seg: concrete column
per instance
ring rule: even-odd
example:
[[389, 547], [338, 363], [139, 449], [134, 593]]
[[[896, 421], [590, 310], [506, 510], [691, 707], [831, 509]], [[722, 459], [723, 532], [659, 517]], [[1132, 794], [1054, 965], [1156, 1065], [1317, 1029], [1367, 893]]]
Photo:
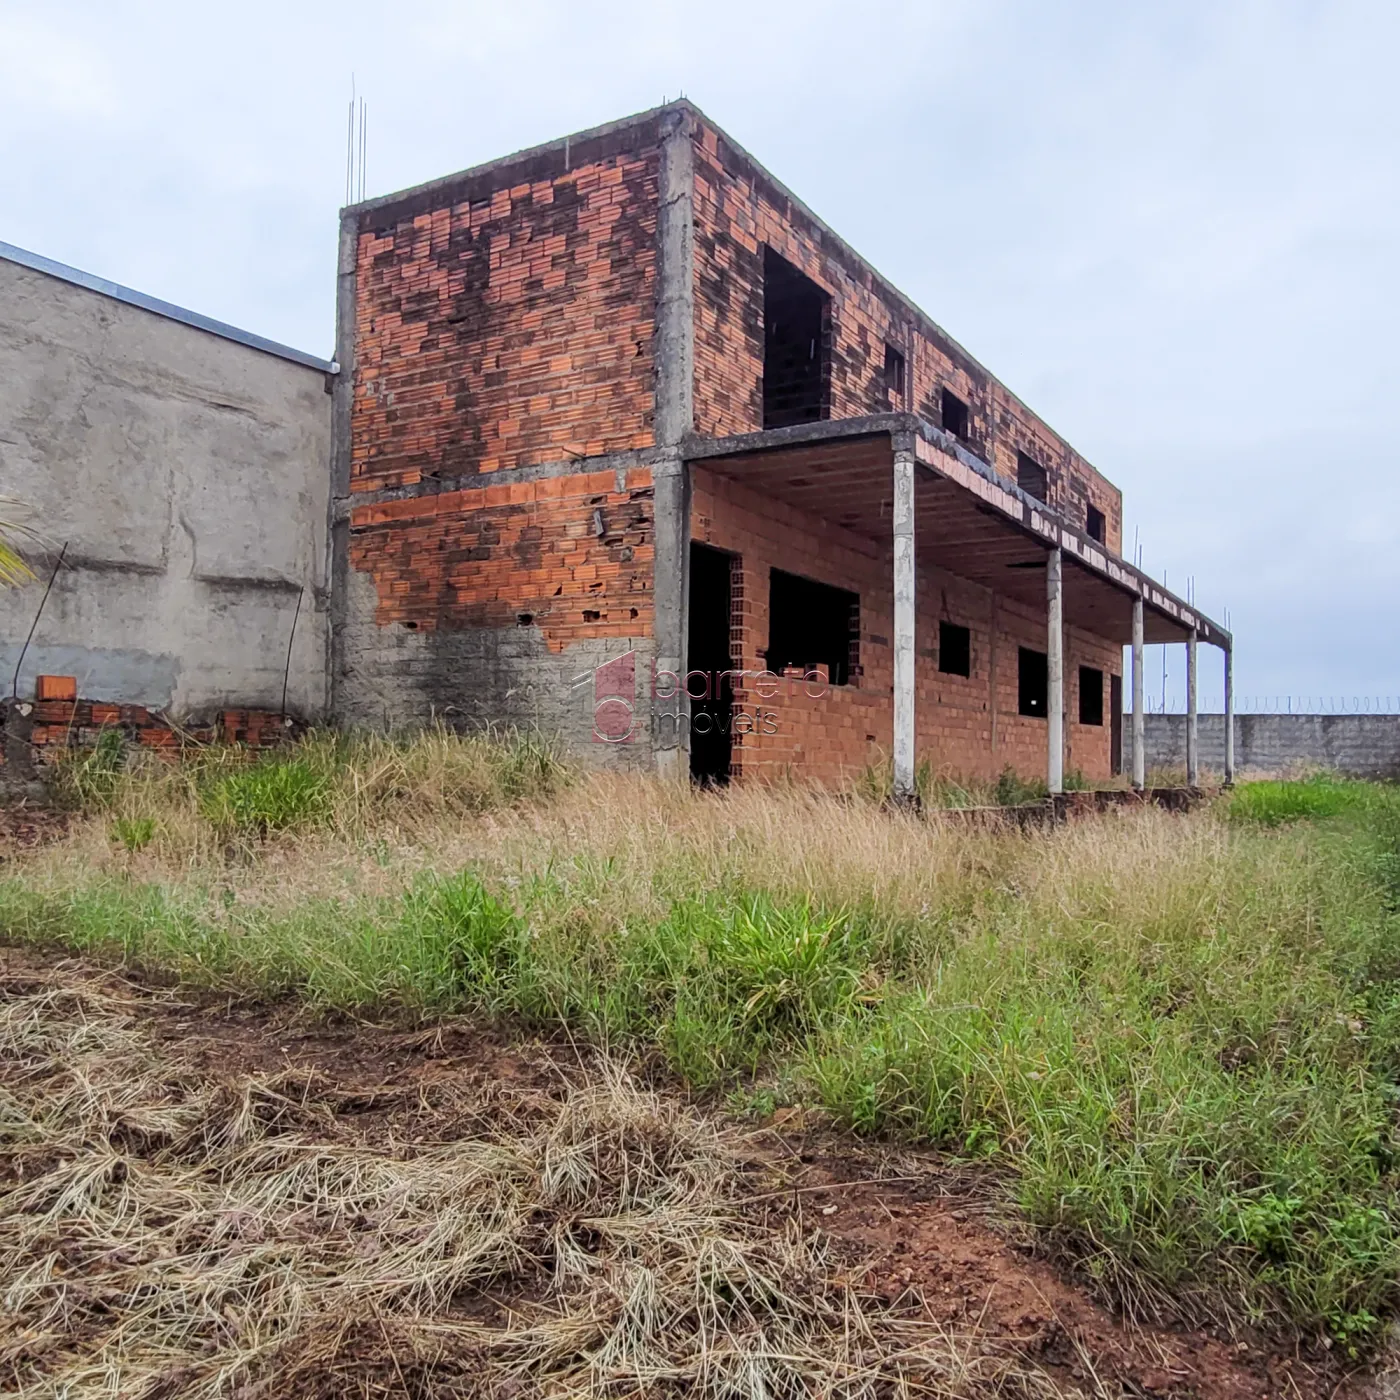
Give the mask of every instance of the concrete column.
[[893, 797], [896, 802], [911, 802], [915, 795], [915, 691], [916, 585], [914, 523], [915, 454], [910, 450], [896, 448], [893, 458], [893, 585], [894, 609], [893, 704]]
[[1046, 693], [1047, 747], [1050, 755], [1046, 770], [1051, 792], [1064, 792], [1064, 562], [1058, 549], [1051, 549], [1046, 564], [1046, 670], [1047, 674]]
[[1199, 787], [1198, 685], [1197, 680], [1198, 641], [1194, 628], [1187, 640], [1187, 719], [1186, 750], [1187, 782], [1190, 787]]
[[672, 690], [661, 686], [662, 696], [652, 700], [653, 745], [657, 770], [661, 775], [681, 779], [689, 777], [689, 700], [684, 691], [689, 589], [690, 481], [687, 465], [678, 455], [664, 459], [654, 466], [654, 561], [655, 657], [658, 676], [667, 673], [681, 678]]
[[1132, 787], [1139, 791], [1145, 789], [1144, 655], [1144, 606], [1141, 597], [1136, 597], [1133, 604], [1132, 627], [1132, 708], [1131, 729]]
[[1224, 781], [1226, 786], [1232, 786], [1235, 778], [1235, 728], [1233, 678], [1233, 645], [1224, 649], [1223, 656], [1224, 666]]
[[[681, 445], [693, 428], [694, 151], [689, 114], [673, 110], [664, 117], [659, 178], [660, 192], [657, 227], [657, 320], [654, 351], [656, 411], [655, 429], [659, 458], [654, 466], [654, 559], [655, 659], [657, 670], [685, 677], [688, 625], [690, 530], [690, 476]], [[689, 702], [681, 685], [673, 697], [652, 701], [653, 750], [658, 773], [679, 778], [689, 777]]]
[[1047, 702], [1048, 734], [1048, 786], [1052, 795], [1063, 792], [1064, 764], [1064, 652], [1062, 555], [1059, 547], [1050, 551], [1047, 562], [1047, 601], [1048, 605], [1047, 648], [1048, 689]]
[[332, 386], [331, 418], [330, 489], [328, 496], [327, 548], [328, 642], [326, 653], [326, 705], [333, 720], [341, 715], [340, 695], [345, 672], [345, 632], [348, 621], [350, 576], [348, 500], [350, 495], [352, 456], [352, 409], [356, 365], [358, 216], [342, 212], [338, 250], [335, 360], [339, 368]]

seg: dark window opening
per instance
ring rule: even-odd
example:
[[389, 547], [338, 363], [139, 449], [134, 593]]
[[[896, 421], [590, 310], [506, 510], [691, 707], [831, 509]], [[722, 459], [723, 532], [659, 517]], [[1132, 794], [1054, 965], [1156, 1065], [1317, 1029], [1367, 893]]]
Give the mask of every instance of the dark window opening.
[[1019, 649], [1018, 680], [1018, 710], [1020, 715], [1044, 718], [1048, 715], [1048, 663], [1046, 653], [1023, 647]]
[[1043, 503], [1048, 500], [1048, 487], [1046, 471], [1040, 464], [1025, 454], [1018, 452], [1017, 469], [1017, 484], [1020, 489]]
[[764, 251], [764, 303], [765, 337], [763, 385], [763, 427], [767, 429], [823, 420], [830, 416], [829, 296], [822, 289], [767, 246]]
[[787, 667], [800, 667], [804, 673], [820, 665], [826, 665], [832, 685], [846, 685], [859, 668], [859, 596], [855, 593], [774, 569], [770, 575], [769, 640], [766, 658], [768, 669], [780, 674]]
[[1104, 675], [1101, 669], [1086, 667], [1079, 667], [1079, 723], [1083, 725], [1102, 726], [1104, 722]]
[[900, 406], [903, 401], [905, 382], [905, 359], [903, 353], [886, 343], [883, 376], [888, 406], [892, 408]]
[[1100, 543], [1106, 543], [1106, 525], [1104, 513], [1092, 505], [1088, 505], [1086, 512], [1086, 531], [1091, 538]]
[[969, 436], [969, 412], [968, 405], [944, 387], [941, 394], [941, 411], [943, 428], [961, 440], [967, 440]]
[[967, 677], [971, 676], [970, 628], [946, 621], [939, 621], [939, 645], [938, 668], [940, 672]]
[[[732, 655], [731, 612], [735, 556], [694, 541], [690, 547], [689, 612], [687, 663], [687, 690], [691, 693], [689, 738], [691, 779], [702, 784], [727, 784], [732, 764], [733, 705], [732, 682], [727, 673], [736, 668]], [[702, 672], [706, 683], [695, 677], [691, 685], [693, 672]]]

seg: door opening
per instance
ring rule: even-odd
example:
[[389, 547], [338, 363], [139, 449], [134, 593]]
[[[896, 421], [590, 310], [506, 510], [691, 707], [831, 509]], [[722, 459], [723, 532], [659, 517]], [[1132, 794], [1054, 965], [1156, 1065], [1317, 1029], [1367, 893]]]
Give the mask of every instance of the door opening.
[[729, 672], [734, 668], [730, 635], [732, 555], [699, 543], [691, 543], [687, 691], [690, 698], [690, 763], [692, 780], [707, 785], [725, 784], [729, 780], [732, 757], [733, 692]]
[[1118, 777], [1123, 771], [1123, 701], [1122, 676], [1114, 674], [1110, 678], [1110, 722], [1111, 774]]

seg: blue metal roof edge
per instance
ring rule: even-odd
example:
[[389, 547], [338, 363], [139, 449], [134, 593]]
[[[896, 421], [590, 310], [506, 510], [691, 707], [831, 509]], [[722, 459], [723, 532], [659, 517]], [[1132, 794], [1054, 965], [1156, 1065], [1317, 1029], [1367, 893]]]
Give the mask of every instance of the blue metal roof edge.
[[340, 367], [334, 362], [325, 360], [201, 314], [145, 294], [40, 255], [0, 241], [0, 258], [147, 311], [246, 346], [322, 372], [337, 373]]

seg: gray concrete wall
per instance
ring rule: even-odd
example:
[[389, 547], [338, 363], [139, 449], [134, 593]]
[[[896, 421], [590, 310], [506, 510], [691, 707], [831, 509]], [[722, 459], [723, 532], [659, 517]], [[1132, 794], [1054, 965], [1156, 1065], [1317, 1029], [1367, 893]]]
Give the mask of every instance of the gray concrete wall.
[[[653, 705], [649, 693], [654, 647], [649, 637], [580, 640], [561, 652], [549, 649], [539, 628], [459, 627], [419, 632], [375, 623], [376, 588], [368, 574], [352, 570], [348, 573], [344, 623], [338, 623], [336, 721], [344, 725], [390, 731], [438, 720], [452, 728], [470, 731], [505, 726], [559, 737], [576, 756], [600, 766], [648, 770], [653, 764]], [[595, 719], [598, 702], [593, 672], [630, 652], [634, 654], [634, 727], [614, 743], [604, 740]]]
[[[1235, 716], [1236, 772], [1276, 772], [1300, 765], [1315, 765], [1355, 776], [1400, 778], [1400, 715], [1247, 714]], [[1149, 714], [1145, 716], [1145, 748], [1147, 768], [1185, 769], [1186, 715]], [[1199, 716], [1200, 764], [1205, 772], [1222, 773], [1224, 761], [1224, 717], [1218, 713]], [[1130, 724], [1124, 723], [1124, 772], [1130, 771]]]
[[[68, 554], [24, 662], [17, 694], [31, 697], [37, 673], [73, 674], [81, 697], [141, 704], [179, 718], [227, 704], [276, 708], [280, 703], [293, 617], [303, 587], [288, 688], [288, 709], [310, 717], [326, 710], [326, 547], [331, 401], [323, 373], [0, 258], [0, 494], [18, 499], [55, 550], [67, 540]], [[8, 695], [16, 660], [44, 591], [41, 582], [0, 592], [0, 691]]]

